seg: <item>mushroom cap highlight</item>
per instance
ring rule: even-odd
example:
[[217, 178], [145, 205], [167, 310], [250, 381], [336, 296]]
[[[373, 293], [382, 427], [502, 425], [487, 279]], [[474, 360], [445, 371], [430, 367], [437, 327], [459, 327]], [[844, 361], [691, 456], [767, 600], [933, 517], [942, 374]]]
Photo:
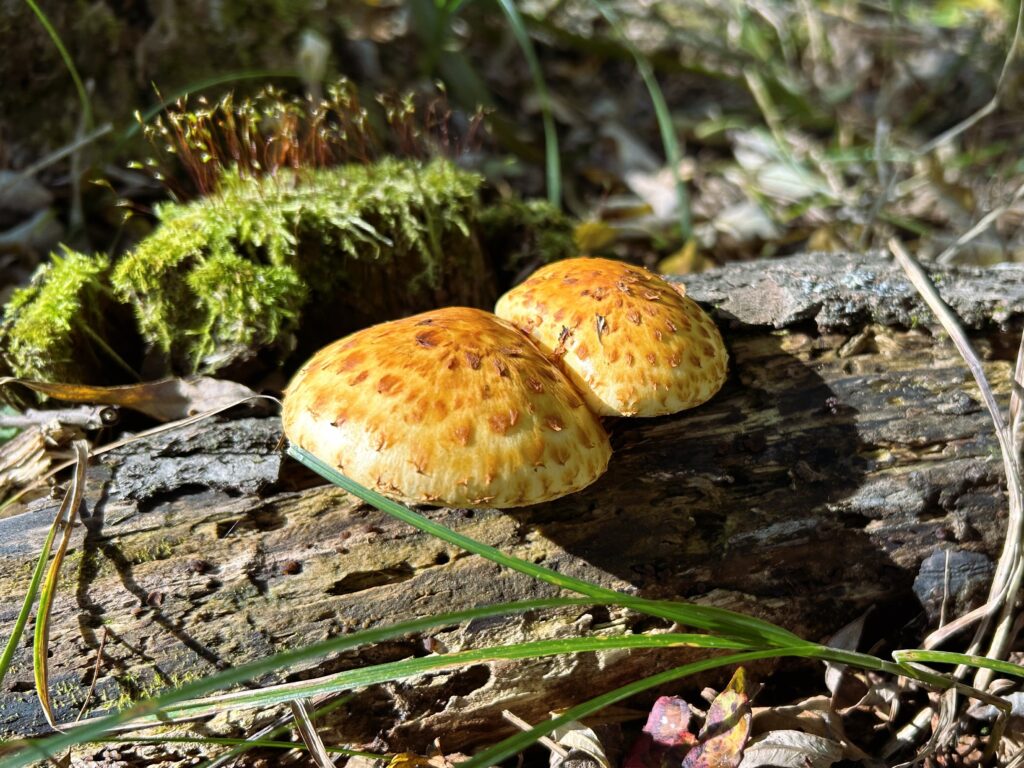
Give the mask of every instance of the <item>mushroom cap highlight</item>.
[[611, 416], [656, 416], [670, 414], [702, 404], [718, 391], [726, 379], [728, 357], [721, 335], [711, 318], [694, 302], [668, 282], [642, 268], [617, 261], [598, 258], [571, 258], [547, 265], [500, 298], [494, 312], [528, 333], [546, 354], [558, 361], [596, 414]]
[[404, 502], [442, 505], [505, 508], [539, 503], [582, 489], [605, 472], [612, 451], [606, 432], [561, 371], [520, 330], [485, 311], [458, 307], [437, 310], [367, 328], [339, 340], [317, 352], [294, 376], [284, 395], [283, 424], [287, 438], [361, 484]]

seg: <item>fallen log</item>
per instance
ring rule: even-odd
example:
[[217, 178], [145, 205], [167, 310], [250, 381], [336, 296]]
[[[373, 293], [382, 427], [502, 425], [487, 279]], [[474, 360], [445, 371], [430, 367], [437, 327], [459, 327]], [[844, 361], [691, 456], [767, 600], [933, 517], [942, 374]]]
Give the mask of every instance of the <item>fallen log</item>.
[[[685, 599], [735, 609], [779, 623], [808, 639], [820, 640], [870, 608], [879, 636], [913, 638], [937, 618], [946, 568], [950, 570], [949, 616], [981, 602], [1005, 526], [1004, 482], [992, 427], [967, 368], [897, 268], [881, 256], [810, 255], [735, 265], [687, 279], [688, 294], [712, 308], [731, 353], [729, 381], [716, 398], [697, 410], [666, 418], [609, 421], [615, 452], [607, 475], [582, 493], [518, 511], [425, 509], [430, 517], [506, 552], [591, 581], [648, 597]], [[276, 451], [280, 426], [276, 417], [202, 423], [104, 455], [89, 471], [87, 497], [52, 616], [50, 678], [58, 721], [73, 720], [98, 669], [89, 711], [97, 712], [255, 658], [360, 629], [471, 606], [553, 595], [555, 590], [416, 532], [318, 480]], [[496, 662], [365, 690], [325, 722], [325, 740], [388, 749], [424, 749], [439, 734], [447, 750], [473, 747], [507, 728], [499, 714], [506, 707], [528, 721], [687, 658], [662, 652], [589, 654], [524, 662]], [[642, 617], [598, 607], [481, 621], [381, 644], [293, 673], [292, 679], [426, 653], [510, 642], [660, 626]], [[1024, 267], [937, 272], [939, 290], [965, 321], [1000, 401], [1005, 403], [1024, 314]], [[0, 637], [8, 634], [58, 501], [49, 499], [0, 522]], [[0, 695], [0, 737], [48, 732], [33, 690], [30, 648], [25, 640]], [[206, 724], [207, 733], [234, 732], [248, 721], [222, 717]]]

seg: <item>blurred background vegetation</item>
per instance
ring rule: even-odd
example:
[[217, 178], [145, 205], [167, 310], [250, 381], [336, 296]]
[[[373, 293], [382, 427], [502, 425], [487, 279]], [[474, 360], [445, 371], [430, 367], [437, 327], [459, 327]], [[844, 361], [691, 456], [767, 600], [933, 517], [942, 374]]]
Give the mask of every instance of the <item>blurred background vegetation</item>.
[[[729, 260], [776, 256], [801, 250], [859, 250], [879, 246], [894, 233], [912, 242], [923, 260], [984, 264], [1023, 258], [1022, 71], [1016, 56], [1020, 4], [998, 0], [909, 1], [511, 0], [302, 0], [298, 1], [86, 0], [39, 2], [0, 1], [0, 275], [5, 299], [61, 241], [79, 250], [119, 256], [154, 229], [153, 204], [183, 192], [127, 164], [160, 153], [141, 135], [136, 116], [151, 124], [162, 106], [186, 96], [214, 104], [232, 92], [238, 100], [272, 84], [286, 94], [317, 97], [342, 76], [353, 83], [373, 123], [386, 125], [387, 94], [393, 109], [405, 93], [418, 94], [451, 130], [437, 131], [423, 111], [415, 124], [433, 137], [432, 149], [485, 176], [489, 197], [549, 197], [576, 219], [576, 242], [585, 252], [613, 254], [682, 274]], [[385, 127], [387, 151], [403, 152], [402, 135]], [[484, 128], [468, 142], [462, 139], [481, 108]]]

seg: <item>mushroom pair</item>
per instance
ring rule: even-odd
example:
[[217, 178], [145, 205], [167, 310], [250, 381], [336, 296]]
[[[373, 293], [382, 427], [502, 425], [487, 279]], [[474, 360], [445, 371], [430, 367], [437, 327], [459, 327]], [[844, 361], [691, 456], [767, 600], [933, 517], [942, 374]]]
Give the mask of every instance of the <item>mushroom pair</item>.
[[725, 381], [727, 355], [718, 329], [697, 304], [663, 280], [641, 268], [605, 259], [575, 258], [549, 264], [499, 299], [496, 314], [462, 307], [445, 308], [367, 328], [321, 349], [297, 372], [286, 391], [283, 416], [286, 437], [357, 482], [404, 502], [502, 508], [534, 504], [577, 491], [595, 481], [606, 470], [612, 449], [598, 416], [658, 416], [697, 406], [711, 397]]

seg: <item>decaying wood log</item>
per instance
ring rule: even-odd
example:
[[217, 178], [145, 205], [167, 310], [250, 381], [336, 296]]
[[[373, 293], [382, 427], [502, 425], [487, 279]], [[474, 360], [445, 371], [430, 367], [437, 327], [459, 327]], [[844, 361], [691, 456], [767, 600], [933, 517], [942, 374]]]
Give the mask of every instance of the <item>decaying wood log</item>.
[[[653, 597], [683, 598], [753, 613], [819, 640], [870, 608], [887, 638], [906, 625], [910, 638], [937, 615], [948, 554], [953, 615], [980, 600], [1001, 541], [1005, 516], [1003, 477], [991, 425], [963, 363], [897, 268], [882, 258], [813, 254], [767, 263], [737, 264], [687, 280], [690, 296], [713, 306], [731, 353], [730, 381], [709, 405], [674, 417], [610, 422], [615, 452], [608, 474], [586, 491], [552, 503], [514, 511], [427, 510], [431, 517], [504, 551], [598, 583]], [[88, 499], [53, 614], [51, 678], [59, 719], [73, 719], [89, 684], [105, 632], [94, 710], [281, 650], [362, 628], [464, 607], [553, 594], [553, 590], [426, 537], [328, 487], [276, 453], [278, 420], [245, 418], [196, 426], [106, 455], [89, 472]], [[361, 692], [332, 722], [336, 742], [422, 750], [438, 734], [448, 750], [473, 746], [505, 729], [499, 715], [505, 707], [534, 722], [551, 710], [679, 662], [680, 654], [614, 654], [483, 665]], [[296, 675], [307, 676], [373, 662], [494, 643], [658, 626], [603, 608], [477, 622], [363, 649]], [[1024, 312], [1024, 267], [942, 272], [939, 288], [969, 326], [997, 393], [1005, 397]], [[57, 501], [48, 501], [0, 522], [0, 635], [7, 635]], [[46, 732], [33, 690], [27, 643], [2, 691], [0, 726], [3, 736]], [[207, 724], [210, 731], [231, 731], [224, 718]]]

